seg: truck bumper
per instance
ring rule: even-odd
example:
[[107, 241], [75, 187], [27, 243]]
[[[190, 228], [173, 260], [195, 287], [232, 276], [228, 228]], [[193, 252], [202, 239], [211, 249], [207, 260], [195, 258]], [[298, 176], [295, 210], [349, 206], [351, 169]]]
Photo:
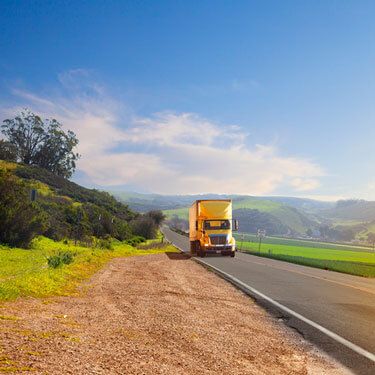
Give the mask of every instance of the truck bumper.
[[232, 246], [207, 246], [209, 247], [204, 247], [204, 249], [201, 249], [207, 254], [216, 254], [229, 255], [233, 252], [236, 251], [232, 249]]

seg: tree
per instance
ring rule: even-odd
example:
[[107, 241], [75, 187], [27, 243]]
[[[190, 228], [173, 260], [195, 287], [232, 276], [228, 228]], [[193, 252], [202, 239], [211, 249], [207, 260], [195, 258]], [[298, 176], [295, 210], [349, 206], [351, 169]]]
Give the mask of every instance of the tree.
[[17, 150], [15, 146], [9, 142], [8, 142], [4, 140], [0, 140], [0, 159], [3, 160], [10, 161], [14, 162], [17, 161]]
[[147, 239], [151, 239], [156, 237], [158, 227], [155, 222], [150, 216], [146, 215], [140, 215], [140, 216], [133, 220], [130, 223], [132, 231], [135, 235], [141, 236]]
[[153, 211], [149, 211], [146, 215], [153, 219], [153, 220], [158, 227], [159, 227], [166, 218], [162, 211], [158, 210], [151, 210]]
[[78, 143], [78, 139], [72, 131], [64, 132], [59, 122], [54, 119], [45, 119], [44, 121], [37, 115], [26, 109], [13, 119], [7, 119], [3, 121], [2, 132], [7, 138], [8, 142], [16, 148], [16, 160], [28, 165], [36, 165], [46, 169], [57, 175], [67, 178], [71, 177], [76, 167], [76, 162], [79, 158], [79, 154], [72, 152]]
[[306, 235], [311, 238], [312, 236], [313, 238], [313, 232], [311, 228], [308, 228], [306, 232]]
[[5, 243], [11, 246], [25, 247], [29, 247], [31, 241], [35, 236], [44, 232], [45, 228], [45, 217], [37, 205], [30, 201], [29, 190], [23, 182], [9, 172], [0, 171], [0, 242]]

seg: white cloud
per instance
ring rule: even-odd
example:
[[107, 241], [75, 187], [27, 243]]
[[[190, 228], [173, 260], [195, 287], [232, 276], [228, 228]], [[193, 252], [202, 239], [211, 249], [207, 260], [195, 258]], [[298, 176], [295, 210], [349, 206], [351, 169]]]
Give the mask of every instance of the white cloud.
[[[264, 145], [247, 146], [247, 135], [240, 127], [219, 125], [192, 113], [161, 112], [149, 117], [136, 117], [122, 114], [122, 107], [106, 95], [100, 86], [90, 81], [90, 75], [85, 71], [77, 70], [63, 74], [58, 77], [64, 85], [64, 95], [45, 98], [23, 90], [14, 90], [14, 94], [20, 99], [20, 107], [28, 107], [45, 117], [54, 117], [76, 133], [80, 141], [78, 152], [83, 155], [77, 166], [95, 184], [105, 186], [129, 184], [154, 192], [167, 194], [225, 193], [258, 195], [275, 193], [279, 189], [287, 187], [292, 191], [311, 191], [319, 186], [319, 178], [325, 174], [320, 167], [309, 160], [282, 156], [274, 146]], [[3, 113], [9, 113], [19, 107], [3, 109]]]

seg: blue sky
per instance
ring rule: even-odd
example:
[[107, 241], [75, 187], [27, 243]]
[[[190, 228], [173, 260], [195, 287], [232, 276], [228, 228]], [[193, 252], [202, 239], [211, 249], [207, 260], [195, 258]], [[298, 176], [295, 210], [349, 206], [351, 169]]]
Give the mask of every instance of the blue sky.
[[47, 117], [54, 116], [79, 135], [82, 157], [74, 180], [89, 186], [115, 187], [162, 193], [199, 193], [209, 192], [263, 195], [289, 195], [333, 199], [341, 197], [355, 197], [375, 200], [375, 15], [374, 1], [111, 1], [2, 1], [0, 5], [0, 114], [4, 119], [25, 105]]

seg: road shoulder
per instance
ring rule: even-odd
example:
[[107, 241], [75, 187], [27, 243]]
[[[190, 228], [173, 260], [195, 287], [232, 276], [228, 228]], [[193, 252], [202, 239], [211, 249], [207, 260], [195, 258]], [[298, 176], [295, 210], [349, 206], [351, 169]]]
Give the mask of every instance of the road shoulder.
[[226, 282], [187, 258], [183, 254], [172, 253], [116, 259], [92, 278], [78, 297], [61, 297], [47, 300], [25, 299], [3, 305], [0, 311], [1, 367], [9, 373], [29, 370], [35, 373], [74, 374], [122, 374], [219, 373], [242, 374], [340, 374], [348, 372], [317, 351], [299, 335], [286, 327], [268, 314], [252, 300]]

